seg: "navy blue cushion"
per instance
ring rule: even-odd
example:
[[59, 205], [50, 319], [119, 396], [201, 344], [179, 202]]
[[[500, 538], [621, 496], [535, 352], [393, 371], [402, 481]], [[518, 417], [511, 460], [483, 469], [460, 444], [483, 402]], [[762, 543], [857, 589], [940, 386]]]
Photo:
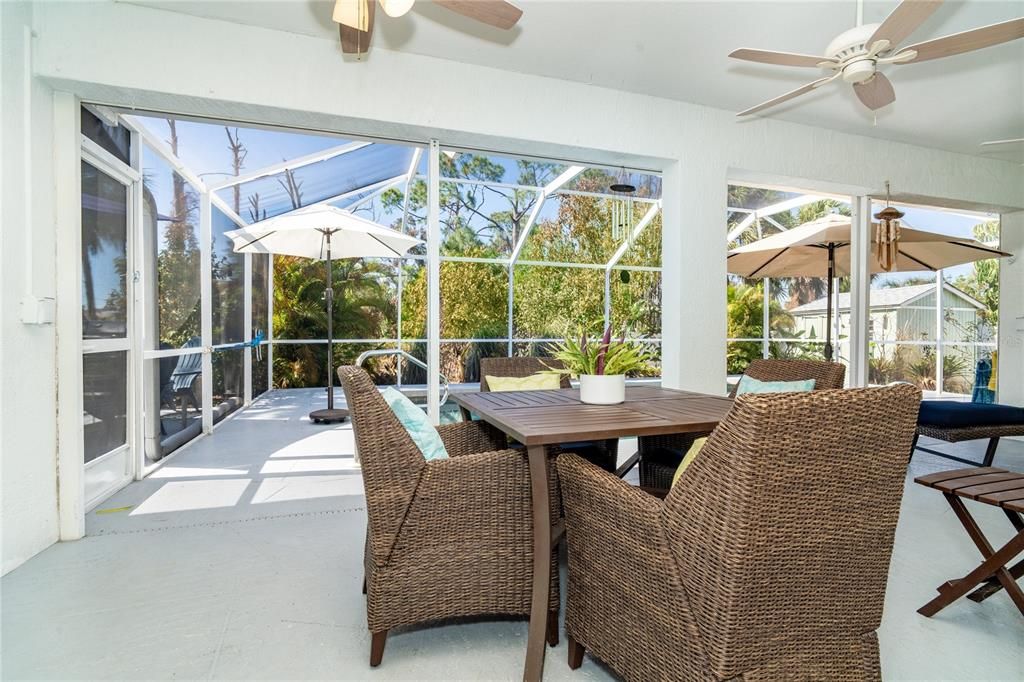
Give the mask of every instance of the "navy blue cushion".
[[925, 400], [921, 402], [918, 423], [923, 424], [948, 427], [969, 427], [1016, 424], [1024, 424], [1024, 408], [997, 404], [988, 404], [948, 401]]

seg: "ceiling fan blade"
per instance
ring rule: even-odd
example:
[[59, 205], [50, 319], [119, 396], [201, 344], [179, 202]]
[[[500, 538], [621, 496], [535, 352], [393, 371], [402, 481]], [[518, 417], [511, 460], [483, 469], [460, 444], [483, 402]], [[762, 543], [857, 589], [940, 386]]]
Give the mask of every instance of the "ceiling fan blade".
[[900, 63], [913, 63], [950, 56], [981, 49], [1024, 37], [1024, 17], [1015, 19], [943, 37], [909, 46], [901, 50], [900, 53], [915, 51], [917, 55]]
[[875, 31], [871, 38], [866, 41], [866, 45], [872, 45], [881, 40], [888, 40], [890, 47], [895, 47], [904, 40], [915, 30], [942, 4], [942, 0], [903, 0], [886, 18]]
[[824, 62], [832, 63], [836, 61], [827, 57], [775, 51], [746, 48], [740, 48], [730, 53], [729, 57], [748, 61], [778, 65], [802, 67], [817, 67]]
[[336, 0], [334, 6], [332, 16], [333, 21], [342, 25], [359, 30], [366, 30], [368, 19], [367, 5], [373, 3], [369, 0]]
[[376, 3], [372, 0], [338, 0], [336, 6], [346, 2], [355, 4], [362, 3], [365, 11], [365, 20], [361, 16], [357, 23], [362, 23], [367, 28], [363, 30], [339, 22], [339, 31], [342, 49], [343, 53], [348, 54], [362, 55], [368, 51], [373, 32], [375, 9]]
[[1015, 139], [1011, 139], [988, 141], [981, 143], [980, 146], [994, 146], [1007, 144], [1011, 144], [1024, 143], [1024, 138], [1019, 138]]
[[819, 79], [791, 91], [738, 113], [737, 116], [744, 116], [752, 114], [794, 98], [806, 93], [822, 85], [835, 79], [840, 74], [837, 74]]
[[522, 9], [504, 0], [433, 0], [436, 4], [456, 13], [497, 28], [507, 30], [512, 28], [519, 20], [523, 13]]
[[862, 83], [857, 83], [853, 85], [855, 93], [860, 101], [870, 110], [875, 111], [895, 101], [895, 92], [891, 82], [883, 73], [878, 72], [869, 80]]
[[[396, 18], [402, 17], [410, 11], [414, 4], [415, 0], [379, 0], [382, 9], [389, 17]], [[368, 1], [373, 2], [373, 0]]]

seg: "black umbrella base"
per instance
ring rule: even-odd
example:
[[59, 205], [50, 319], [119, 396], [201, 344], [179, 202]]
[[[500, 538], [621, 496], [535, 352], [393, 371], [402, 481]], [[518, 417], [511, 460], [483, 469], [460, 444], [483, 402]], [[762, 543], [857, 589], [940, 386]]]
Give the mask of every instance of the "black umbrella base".
[[322, 409], [313, 411], [309, 415], [310, 420], [315, 423], [337, 423], [342, 422], [349, 417], [349, 411], [345, 409]]

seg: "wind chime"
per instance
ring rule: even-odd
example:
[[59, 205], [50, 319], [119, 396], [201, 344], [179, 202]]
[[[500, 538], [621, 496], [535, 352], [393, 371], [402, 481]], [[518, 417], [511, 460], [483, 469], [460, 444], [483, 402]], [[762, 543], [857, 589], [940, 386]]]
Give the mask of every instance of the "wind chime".
[[876, 256], [881, 268], [888, 272], [896, 265], [898, 254], [900, 234], [900, 220], [905, 214], [890, 205], [891, 196], [890, 189], [890, 183], [886, 181], [886, 207], [874, 215], [877, 220], [874, 237]]
[[629, 175], [623, 167], [614, 183], [608, 187], [614, 195], [611, 201], [612, 238], [617, 242], [626, 242], [631, 244], [633, 237], [634, 216], [633, 211], [633, 195], [636, 191], [636, 187], [629, 182]]

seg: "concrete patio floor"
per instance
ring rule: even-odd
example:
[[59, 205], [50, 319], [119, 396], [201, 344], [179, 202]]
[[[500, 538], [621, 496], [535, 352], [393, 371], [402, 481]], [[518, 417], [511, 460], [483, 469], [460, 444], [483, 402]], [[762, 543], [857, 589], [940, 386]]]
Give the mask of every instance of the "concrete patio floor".
[[[368, 668], [369, 641], [360, 586], [365, 513], [360, 474], [352, 459], [353, 441], [350, 426], [311, 425], [304, 415], [324, 398], [319, 390], [273, 391], [217, 427], [213, 435], [194, 442], [147, 479], [132, 484], [87, 516], [87, 538], [51, 547], [2, 579], [2, 678], [7, 679], [221, 679], [520, 680], [526, 639], [526, 622], [513, 620], [461, 623], [399, 631], [390, 635], [381, 668]], [[930, 620], [914, 611], [934, 595], [935, 586], [976, 566], [980, 557], [940, 495], [910, 483], [913, 476], [960, 465], [919, 452], [911, 466], [896, 541], [880, 639], [885, 680], [1024, 680], [1024, 621], [1004, 593], [979, 604], [962, 600]], [[578, 672], [567, 669], [564, 636], [559, 647], [548, 651], [545, 680], [611, 679], [608, 671], [588, 657]], [[971, 505], [993, 542], [1008, 539], [1011, 527], [995, 509]], [[995, 464], [1024, 471], [1024, 442], [1004, 440]], [[983, 443], [941, 447], [978, 458]], [[623, 457], [635, 446], [625, 443]]]

